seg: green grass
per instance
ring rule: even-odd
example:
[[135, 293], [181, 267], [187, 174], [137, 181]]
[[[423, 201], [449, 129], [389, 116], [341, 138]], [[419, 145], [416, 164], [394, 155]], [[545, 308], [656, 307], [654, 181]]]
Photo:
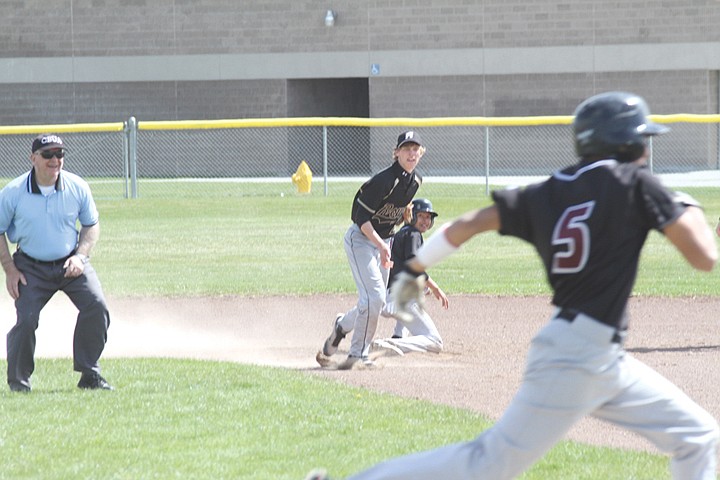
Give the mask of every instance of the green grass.
[[[101, 239], [94, 253], [93, 262], [108, 292], [120, 295], [155, 295], [186, 296], [238, 294], [249, 295], [336, 293], [353, 293], [355, 289], [342, 245], [343, 235], [350, 223], [350, 204], [357, 184], [333, 184], [330, 197], [318, 192], [305, 196], [290, 193], [284, 197], [263, 195], [262, 187], [248, 185], [217, 188], [216, 194], [203, 197], [179, 194], [174, 197], [127, 200], [98, 200], [102, 229]], [[530, 245], [517, 239], [491, 233], [474, 238], [452, 257], [432, 270], [432, 275], [449, 294], [478, 293], [493, 295], [536, 295], [549, 293], [539, 260]], [[651, 234], [642, 258], [635, 295], [715, 295], [720, 289], [720, 277], [693, 271], [661, 235]], [[430, 198], [440, 215], [436, 227], [468, 210], [489, 204], [489, 199], [474, 186], [456, 186], [452, 189], [424, 186], [419, 194]], [[709, 221], [714, 226], [720, 202], [716, 191], [708, 189], [688, 190], [706, 206]]]
[[[301, 480], [310, 469], [322, 465], [341, 478], [389, 457], [470, 439], [490, 425], [486, 419], [467, 411], [338, 385], [331, 381], [302, 372], [221, 362], [159, 359], [110, 359], [103, 362], [117, 391], [81, 391], [74, 386], [77, 381], [70, 360], [39, 359], [34, 381], [34, 391], [29, 395], [0, 392], [0, 450], [3, 460], [0, 479], [196, 479]], [[522, 478], [527, 479], [669, 479], [666, 460], [655, 455], [602, 448], [590, 448], [564, 441]]]
[[[152, 479], [185, 478], [301, 479], [313, 467], [324, 466], [340, 478], [389, 457], [473, 438], [490, 424], [487, 420], [470, 412], [343, 386], [302, 372], [227, 363], [160, 359], [104, 360], [106, 377], [118, 388], [115, 392], [83, 392], [74, 387], [78, 375], [71, 372], [71, 361], [39, 359], [31, 395], [0, 392], [0, 479]], [[332, 184], [331, 195], [268, 195], [267, 188], [248, 185], [219, 186], [204, 196], [180, 186], [172, 199], [154, 192], [135, 200], [98, 199], [102, 233], [92, 258], [107, 294], [118, 296], [274, 295], [355, 292], [341, 240], [350, 222], [350, 202], [358, 184]], [[464, 293], [503, 295], [549, 294], [538, 258], [530, 246], [518, 240], [491, 234], [474, 239], [431, 273], [450, 295]], [[562, 442], [521, 478], [528, 479], [669, 479], [666, 457]], [[699, 274], [691, 270], [660, 235], [653, 234], [643, 255], [636, 294], [669, 296], [716, 295], [720, 289], [718, 274]], [[437, 225], [490, 201], [477, 186], [455, 186], [451, 189], [425, 186], [419, 194], [430, 198], [441, 215]], [[704, 204], [713, 227], [720, 204], [716, 190], [688, 190]]]

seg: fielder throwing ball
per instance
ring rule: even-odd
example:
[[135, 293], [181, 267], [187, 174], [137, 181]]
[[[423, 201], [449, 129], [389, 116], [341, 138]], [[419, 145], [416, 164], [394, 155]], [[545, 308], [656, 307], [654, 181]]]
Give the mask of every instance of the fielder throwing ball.
[[677, 195], [662, 186], [646, 167], [648, 137], [666, 132], [667, 128], [649, 121], [647, 103], [637, 95], [614, 91], [590, 97], [578, 106], [573, 125], [578, 163], [555, 173], [547, 181], [521, 189], [494, 192], [492, 206], [467, 213], [430, 238], [396, 281], [391, 295], [401, 310], [420, 295], [421, 272], [437, 264], [478, 233], [496, 230], [532, 243], [541, 258], [553, 293], [554, 315], [532, 340], [522, 385], [499, 421], [476, 439], [392, 460], [349, 478], [353, 480], [510, 479], [521, 474], [543, 456], [582, 416], [591, 415], [637, 433], [671, 456], [671, 475], [678, 480], [716, 479], [717, 420], [663, 376], [625, 352], [622, 346], [628, 323], [627, 304], [636, 276], [640, 253], [650, 229], [661, 231], [694, 269], [712, 271], [718, 257], [714, 236], [699, 205], [688, 196]]
[[351, 310], [336, 317], [331, 334], [316, 357], [319, 364], [324, 367], [332, 365], [331, 356], [335, 354], [341, 341], [349, 332], [354, 330], [348, 358], [337, 367], [341, 369], [351, 369], [359, 360], [365, 367], [372, 367], [373, 363], [368, 356], [381, 312], [386, 302], [386, 293], [389, 270], [392, 265], [389, 243], [396, 226], [402, 223], [406, 210], [421, 184], [421, 177], [414, 172], [425, 151], [417, 132], [408, 131], [399, 135], [393, 154], [393, 164], [375, 175], [362, 185], [354, 197], [351, 214], [352, 224], [345, 234], [344, 245], [358, 293], [358, 302]]

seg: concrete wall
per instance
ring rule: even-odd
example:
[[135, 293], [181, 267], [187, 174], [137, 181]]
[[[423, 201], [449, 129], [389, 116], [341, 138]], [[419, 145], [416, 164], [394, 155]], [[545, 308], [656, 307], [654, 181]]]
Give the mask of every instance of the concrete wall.
[[[596, 92], [613, 89], [629, 89], [646, 96], [654, 113], [718, 113], [720, 54], [720, 3], [716, 0], [638, 1], [578, 0], [559, 2], [544, 0], [335, 0], [323, 3], [312, 0], [57, 0], [17, 0], [3, 3], [0, 18], [0, 125], [120, 121], [133, 114], [140, 120], [196, 119], [303, 116], [302, 101], [288, 97], [288, 82], [301, 80], [352, 79], [367, 81], [367, 110], [370, 117], [483, 115], [496, 116], [570, 114], [579, 101]], [[337, 12], [336, 25], [327, 28], [323, 21], [328, 6]]]

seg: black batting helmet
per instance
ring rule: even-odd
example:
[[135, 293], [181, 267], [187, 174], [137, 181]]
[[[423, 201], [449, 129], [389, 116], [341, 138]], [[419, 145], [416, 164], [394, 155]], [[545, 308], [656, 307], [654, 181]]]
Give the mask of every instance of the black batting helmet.
[[631, 162], [642, 156], [647, 144], [647, 137], [667, 132], [669, 128], [652, 122], [648, 119], [649, 109], [644, 99], [637, 95], [625, 92], [606, 92], [586, 99], [575, 109], [573, 125], [576, 152], [579, 157], [598, 156], [616, 159], [621, 162]]
[[438, 213], [434, 211], [431, 201], [427, 199], [421, 198], [412, 200], [412, 216], [411, 225], [415, 225], [417, 218], [417, 212], [426, 212], [431, 214], [431, 219], [430, 228], [432, 228], [434, 224], [434, 220], [438, 215]]

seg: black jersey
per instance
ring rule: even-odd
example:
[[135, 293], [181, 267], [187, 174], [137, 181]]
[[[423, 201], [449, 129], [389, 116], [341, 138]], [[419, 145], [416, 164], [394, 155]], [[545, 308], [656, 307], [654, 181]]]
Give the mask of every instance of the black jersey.
[[673, 201], [673, 193], [661, 185], [645, 166], [629, 163], [619, 163], [614, 160], [602, 160], [591, 163], [581, 163], [557, 172], [546, 181], [520, 190], [493, 191], [493, 198], [499, 210], [501, 227], [498, 233], [519, 237], [534, 245], [544, 264], [548, 280], [554, 292], [553, 302], [556, 306], [578, 310], [616, 328], [623, 329], [627, 327], [626, 305], [636, 277], [641, 249], [651, 229], [661, 230], [674, 221], [683, 213], [685, 206]]
[[404, 225], [393, 237], [391, 247], [391, 260], [394, 262], [390, 272], [388, 287], [392, 285], [395, 275], [400, 272], [408, 261], [415, 256], [417, 251], [423, 243], [423, 237], [421, 233], [415, 226], [409, 225]]
[[403, 222], [403, 213], [406, 207], [412, 200], [422, 181], [421, 177], [414, 172], [408, 174], [396, 160], [391, 166], [379, 172], [363, 184], [356, 194], [352, 205], [351, 220], [359, 226], [370, 220], [373, 227], [380, 237], [384, 239], [389, 238], [392, 234], [395, 227]]

